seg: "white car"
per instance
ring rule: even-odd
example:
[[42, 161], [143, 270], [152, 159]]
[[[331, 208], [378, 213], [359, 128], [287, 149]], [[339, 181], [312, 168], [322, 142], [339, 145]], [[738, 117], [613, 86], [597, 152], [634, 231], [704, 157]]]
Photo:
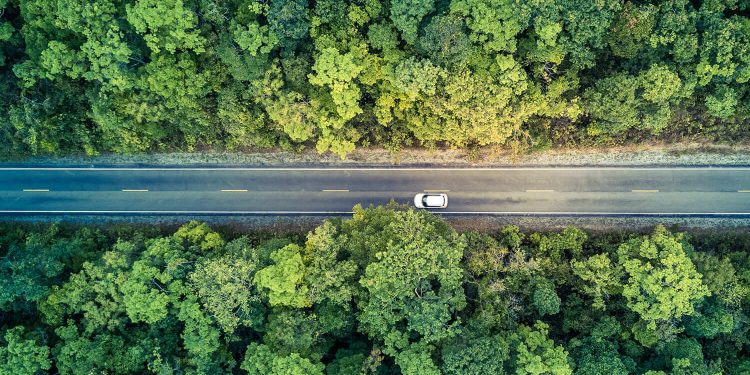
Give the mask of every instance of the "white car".
[[420, 193], [415, 195], [414, 199], [414, 203], [417, 208], [446, 208], [448, 205], [448, 199], [447, 194], [441, 193]]

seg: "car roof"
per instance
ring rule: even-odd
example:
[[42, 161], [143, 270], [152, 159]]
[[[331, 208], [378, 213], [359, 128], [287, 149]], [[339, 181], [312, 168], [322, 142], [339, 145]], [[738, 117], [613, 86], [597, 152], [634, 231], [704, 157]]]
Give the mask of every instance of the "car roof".
[[445, 203], [443, 196], [441, 195], [427, 195], [425, 198], [425, 203], [430, 206], [441, 206]]

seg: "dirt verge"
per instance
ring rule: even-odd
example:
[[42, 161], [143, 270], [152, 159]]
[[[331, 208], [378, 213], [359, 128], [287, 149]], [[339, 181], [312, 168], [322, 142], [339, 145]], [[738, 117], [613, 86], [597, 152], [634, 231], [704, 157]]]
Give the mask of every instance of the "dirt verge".
[[[692, 217], [559, 217], [537, 216], [468, 216], [445, 216], [446, 220], [460, 232], [475, 230], [488, 233], [499, 232], [505, 225], [516, 225], [525, 231], [554, 231], [573, 226], [593, 232], [606, 232], [616, 230], [624, 230], [640, 232], [648, 232], [659, 224], [681, 230], [697, 230], [721, 228], [746, 232], [750, 230], [750, 218]], [[82, 215], [56, 216], [10, 216], [0, 217], [0, 221], [41, 222], [61, 222], [86, 225], [143, 224], [165, 226], [177, 226], [193, 220], [250, 231], [259, 231], [280, 234], [303, 234], [313, 229], [327, 219], [336, 217], [345, 218], [349, 216], [222, 216], [116, 216]]]
[[657, 143], [628, 146], [593, 148], [557, 149], [516, 155], [506, 150], [488, 149], [475, 150], [441, 149], [404, 149], [396, 153], [380, 148], [358, 149], [343, 160], [334, 155], [317, 153], [313, 150], [296, 153], [281, 151], [236, 153], [222, 152], [182, 153], [159, 153], [132, 155], [119, 155], [113, 154], [97, 156], [37, 157], [14, 161], [4, 161], [1, 165], [40, 165], [51, 166], [74, 165], [121, 165], [220, 166], [292, 167], [297, 166], [349, 167], [386, 166], [440, 166], [463, 167], [540, 166], [695, 166], [707, 165], [742, 166], [750, 165], [750, 144], [726, 145], [693, 142], [695, 143], [661, 144]]

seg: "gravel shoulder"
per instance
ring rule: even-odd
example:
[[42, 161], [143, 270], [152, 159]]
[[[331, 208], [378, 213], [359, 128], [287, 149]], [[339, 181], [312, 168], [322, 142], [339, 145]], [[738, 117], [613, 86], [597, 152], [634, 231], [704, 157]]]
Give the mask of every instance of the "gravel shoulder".
[[750, 166], [750, 144], [726, 145], [699, 143], [655, 144], [594, 148], [559, 149], [516, 155], [506, 150], [484, 149], [472, 152], [466, 150], [450, 149], [404, 149], [396, 153], [380, 148], [358, 149], [343, 160], [334, 155], [318, 153], [312, 150], [297, 153], [280, 151], [233, 153], [223, 152], [163, 153], [128, 155], [109, 154], [97, 156], [35, 157], [19, 160], [1, 162], [0, 166], [70, 166], [108, 165], [115, 166], [204, 166], [287, 167], [360, 167], [393, 166], [477, 167], [586, 166]]
[[[446, 220], [459, 232], [472, 231], [491, 233], [499, 232], [505, 225], [516, 225], [524, 231], [557, 231], [569, 226], [573, 226], [593, 232], [609, 232], [615, 230], [622, 230], [648, 232], [659, 224], [681, 230], [694, 231], [721, 228], [726, 230], [746, 232], [750, 230], [750, 218], [700, 217], [561, 217], [539, 216], [445, 216]], [[243, 231], [258, 231], [282, 234], [290, 233], [295, 234], [305, 233], [313, 229], [327, 219], [350, 217], [345, 215], [329, 216], [316, 215], [304, 216], [198, 216], [181, 215], [177, 216], [123, 216], [77, 215], [65, 216], [57, 215], [43, 216], [0, 216], [0, 221], [33, 222], [61, 222], [85, 225], [142, 224], [166, 226], [177, 226], [194, 219], [214, 225], [226, 226]]]

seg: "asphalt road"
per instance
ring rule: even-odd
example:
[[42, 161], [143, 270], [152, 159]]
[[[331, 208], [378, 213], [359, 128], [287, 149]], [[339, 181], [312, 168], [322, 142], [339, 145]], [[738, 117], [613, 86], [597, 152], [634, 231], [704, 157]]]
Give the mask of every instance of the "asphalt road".
[[426, 191], [445, 192], [449, 195], [449, 207], [438, 212], [450, 214], [577, 215], [672, 215], [750, 216], [750, 168], [516, 168], [494, 169], [415, 169], [391, 168], [359, 169], [261, 169], [141, 168], [0, 168], [0, 214], [340, 214], [349, 213], [354, 205], [385, 204], [392, 200], [409, 205], [415, 193]]

